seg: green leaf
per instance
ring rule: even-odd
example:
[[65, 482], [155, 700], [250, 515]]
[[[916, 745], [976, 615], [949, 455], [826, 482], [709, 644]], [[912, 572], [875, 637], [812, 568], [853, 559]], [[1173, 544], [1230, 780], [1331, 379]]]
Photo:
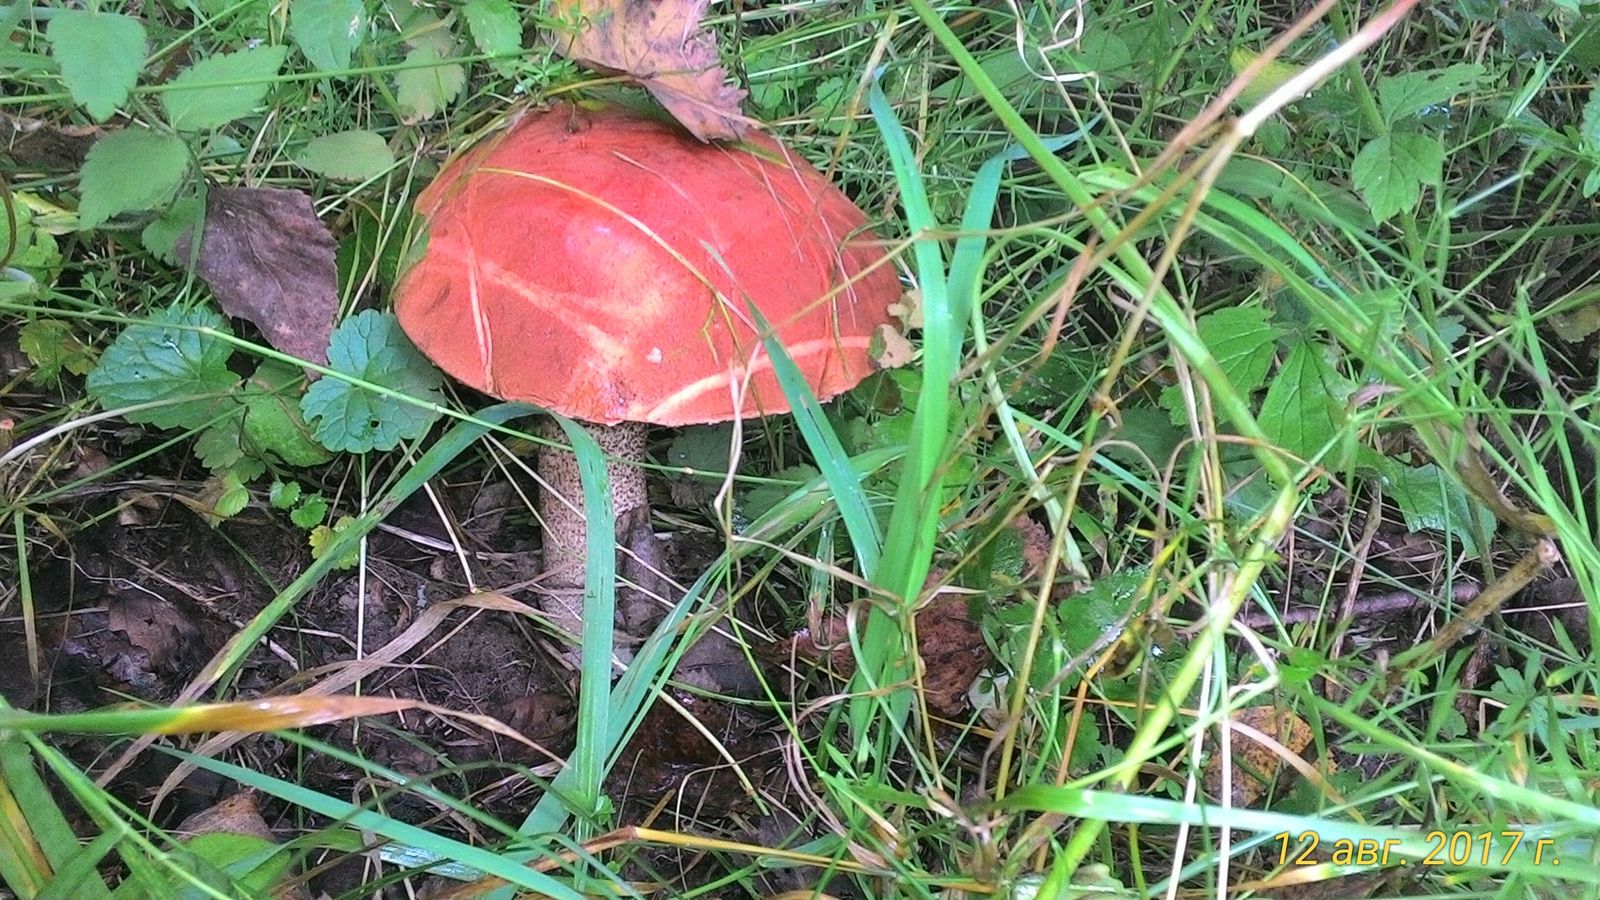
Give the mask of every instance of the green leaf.
[[63, 259], [54, 236], [34, 224], [32, 211], [14, 197], [8, 198], [0, 197], [0, 200], [7, 200], [15, 216], [14, 224], [7, 215], [0, 215], [0, 251], [11, 245], [11, 254], [4, 264], [8, 267], [21, 270], [41, 281], [52, 280]]
[[1420, 199], [1422, 184], [1438, 185], [1442, 182], [1444, 149], [1433, 136], [1417, 133], [1394, 133], [1380, 136], [1366, 144], [1352, 162], [1352, 183], [1367, 201], [1375, 220], [1381, 223], [1398, 213], [1413, 209]]
[[18, 346], [35, 368], [28, 375], [28, 379], [36, 384], [53, 384], [58, 382], [63, 372], [86, 376], [95, 366], [95, 352], [74, 334], [70, 323], [64, 320], [42, 319], [23, 324], [18, 333]]
[[1337, 434], [1339, 427], [1337, 410], [1348, 391], [1343, 379], [1325, 362], [1319, 345], [1301, 340], [1293, 346], [1267, 392], [1259, 417], [1261, 428], [1275, 444], [1302, 459], [1312, 459]]
[[351, 181], [363, 181], [380, 175], [395, 164], [395, 155], [382, 136], [372, 131], [352, 130], [320, 136], [310, 141], [295, 160], [302, 166], [315, 173], [338, 180]]
[[294, 508], [300, 501], [302, 494], [302, 486], [297, 482], [293, 481], [273, 480], [269, 490], [269, 503], [274, 509], [286, 510]]
[[304, 529], [314, 528], [322, 522], [328, 513], [329, 507], [328, 501], [320, 495], [312, 495], [294, 509], [290, 514], [290, 520], [297, 526]]
[[456, 98], [466, 83], [466, 70], [459, 64], [440, 64], [442, 57], [438, 48], [429, 43], [415, 47], [407, 54], [405, 62], [408, 67], [395, 73], [396, 96], [404, 122], [412, 124], [429, 119]]
[[236, 470], [228, 470], [221, 475], [215, 500], [212, 506], [213, 512], [220, 518], [230, 518], [241, 512], [248, 506], [250, 494], [239, 474]]
[[[1263, 386], [1273, 361], [1273, 346], [1282, 330], [1268, 322], [1266, 311], [1260, 307], [1238, 307], [1218, 310], [1203, 316], [1197, 321], [1198, 336], [1217, 361], [1223, 373], [1238, 392], [1247, 396]], [[1173, 424], [1181, 425], [1187, 420], [1181, 391], [1175, 386], [1162, 390], [1161, 405], [1169, 410]]]
[[152, 209], [163, 204], [173, 196], [188, 170], [190, 160], [183, 142], [177, 137], [139, 128], [130, 128], [108, 134], [94, 143], [87, 156], [81, 175], [78, 227], [88, 231], [122, 212]]
[[1378, 100], [1385, 122], [1391, 125], [1401, 119], [1420, 113], [1430, 107], [1447, 102], [1458, 94], [1475, 87], [1484, 74], [1483, 66], [1473, 63], [1460, 63], [1440, 69], [1406, 72], [1381, 78], [1377, 84]]
[[197, 459], [210, 471], [216, 472], [230, 469], [245, 459], [246, 452], [242, 442], [242, 433], [238, 415], [231, 415], [226, 420], [219, 422], [204, 430], [194, 442], [192, 449]]
[[[438, 417], [436, 412], [388, 395], [381, 395], [337, 377], [325, 377], [312, 386], [300, 403], [306, 419], [315, 423], [314, 437], [328, 449], [358, 453], [393, 449], [400, 441], [420, 438]], [[440, 403], [441, 375], [405, 336], [392, 314], [368, 310], [347, 319], [333, 333], [328, 352], [330, 368], [350, 378], [431, 403]]]
[[46, 29], [46, 37], [61, 68], [62, 77], [73, 99], [85, 107], [93, 118], [102, 121], [111, 116], [129, 95], [144, 64], [146, 44], [145, 28], [138, 20], [123, 15], [71, 9], [56, 9]]
[[251, 113], [262, 103], [287, 54], [287, 47], [279, 45], [258, 47], [206, 58], [181, 73], [169, 83], [161, 98], [172, 126], [181, 131], [195, 131], [220, 127]]
[[733, 425], [726, 423], [690, 426], [679, 430], [667, 447], [666, 457], [667, 465], [694, 470], [697, 477], [716, 480], [723, 478], [728, 469]]
[[517, 54], [522, 48], [522, 26], [520, 16], [508, 0], [469, 0], [461, 9], [475, 46], [481, 53], [499, 56]]
[[245, 408], [243, 427], [246, 449], [293, 466], [312, 466], [327, 462], [332, 456], [313, 440], [310, 428], [302, 416], [298, 403], [306, 377], [300, 368], [274, 360], [263, 360], [253, 375], [246, 381], [240, 398]]
[[1581, 119], [1580, 134], [1582, 140], [1588, 149], [1592, 152], [1600, 150], [1600, 82], [1591, 89], [1588, 99], [1583, 107]]
[[169, 400], [173, 404], [124, 414], [129, 422], [152, 424], [161, 428], [195, 428], [211, 422], [233, 401], [231, 394], [239, 379], [226, 367], [233, 348], [224, 340], [195, 330], [203, 327], [227, 333], [227, 326], [219, 315], [209, 310], [171, 307], [125, 329], [105, 351], [98, 366], [86, 379], [86, 389], [104, 407], [110, 409]]
[[349, 69], [353, 52], [367, 32], [367, 15], [362, 0], [290, 0], [289, 35], [305, 57], [321, 72], [337, 72]]
[[1479, 555], [1481, 551], [1474, 516], [1486, 536], [1492, 536], [1496, 524], [1492, 514], [1471, 498], [1458, 480], [1432, 463], [1419, 467], [1410, 467], [1386, 458], [1381, 471], [1385, 491], [1401, 509], [1408, 531], [1430, 530], [1448, 533], [1459, 539], [1470, 554]]
[[[331, 527], [324, 525], [316, 525], [311, 531], [308, 538], [314, 560], [321, 559], [334, 546], [336, 536], [350, 528], [356, 522], [351, 516], [343, 516]], [[335, 569], [347, 569], [355, 567], [359, 561], [359, 545], [353, 545], [331, 566]]]
[[171, 204], [157, 217], [149, 222], [141, 233], [141, 242], [147, 251], [169, 265], [188, 267], [189, 261], [187, 244], [181, 257], [177, 248], [178, 241], [186, 233], [200, 233], [206, 211], [204, 196], [190, 195], [180, 198]]

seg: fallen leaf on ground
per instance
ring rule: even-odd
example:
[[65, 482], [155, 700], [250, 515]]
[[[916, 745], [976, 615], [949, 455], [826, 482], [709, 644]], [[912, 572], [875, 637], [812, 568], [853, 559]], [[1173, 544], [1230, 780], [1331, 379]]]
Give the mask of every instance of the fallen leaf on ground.
[[554, 48], [565, 57], [601, 69], [623, 72], [637, 79], [682, 125], [702, 141], [740, 138], [750, 125], [740, 106], [747, 92], [729, 84], [727, 72], [718, 64], [715, 37], [700, 24], [710, 0], [557, 0], [552, 5], [551, 16], [570, 24], [553, 37]]
[[[1300, 757], [1312, 742], [1313, 734], [1309, 725], [1292, 711], [1269, 706], [1259, 706], [1238, 710], [1231, 716], [1233, 732], [1231, 738], [1232, 774], [1231, 785], [1224, 784], [1223, 771], [1224, 754], [1218, 749], [1208, 764], [1205, 776], [1206, 792], [1213, 797], [1220, 797], [1225, 789], [1230, 788], [1231, 804], [1238, 807], [1256, 806], [1276, 782], [1286, 762], [1281, 751]], [[1239, 729], [1233, 723], [1250, 728], [1276, 742], [1281, 748], [1264, 745], [1247, 732]]]
[[[207, 193], [206, 214], [196, 272], [211, 287], [224, 313], [251, 321], [274, 348], [302, 359], [323, 365], [339, 302], [333, 237], [316, 216], [308, 195], [285, 189], [212, 187]], [[187, 255], [188, 235], [178, 241], [180, 259]]]
[[[916, 620], [918, 654], [922, 662], [921, 686], [928, 706], [935, 713], [949, 717], [959, 716], [968, 705], [968, 692], [973, 682], [992, 658], [978, 622], [968, 609], [968, 595], [945, 592], [917, 611]], [[828, 616], [814, 629], [800, 632], [790, 642], [796, 658], [827, 665], [842, 678], [849, 678], [855, 670], [855, 660], [849, 645], [847, 624], [843, 616]]]

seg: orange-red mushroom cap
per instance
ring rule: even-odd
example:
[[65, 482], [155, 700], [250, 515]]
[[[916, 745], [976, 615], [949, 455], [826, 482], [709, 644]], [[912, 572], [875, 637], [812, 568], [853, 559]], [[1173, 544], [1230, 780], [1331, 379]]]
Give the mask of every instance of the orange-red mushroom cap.
[[398, 283], [395, 304], [400, 323], [418, 347], [457, 380], [500, 398], [532, 402], [588, 422], [684, 425], [785, 412], [789, 409], [748, 307], [758, 308], [821, 400], [854, 387], [873, 370], [868, 347], [901, 292], [897, 277], [857, 207], [815, 169], [763, 135], [739, 145], [707, 145], [669, 125], [616, 107], [592, 111], [563, 105], [532, 115], [451, 161], [417, 201], [427, 229], [426, 246]]

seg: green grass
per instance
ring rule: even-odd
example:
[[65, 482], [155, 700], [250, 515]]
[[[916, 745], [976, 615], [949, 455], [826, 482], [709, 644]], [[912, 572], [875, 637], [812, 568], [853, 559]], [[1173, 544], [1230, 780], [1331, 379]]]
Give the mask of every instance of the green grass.
[[[299, 712], [242, 720], [221, 708], [0, 715], [0, 878], [18, 896], [235, 895], [248, 871], [188, 852], [161, 813], [95, 779], [136, 741], [259, 792], [297, 873], [378, 845], [372, 884], [489, 877], [549, 895], [628, 894], [655, 879], [666, 896], [761, 896], [774, 870], [805, 861], [804, 885], [832, 895], [1157, 896], [1381, 872], [1390, 895], [1586, 896], [1597, 891], [1594, 614], [1600, 594], [1595, 505], [1594, 186], [1600, 184], [1599, 29], [1590, 13], [1550, 4], [1505, 8], [1463, 0], [1377, 21], [1365, 7], [1329, 2], [1315, 21], [1270, 4], [1106, 4], [1085, 8], [1081, 39], [1062, 4], [815, 4], [712, 9], [725, 58], [754, 91], [745, 109], [834, 178], [877, 222], [922, 305], [914, 363], [822, 406], [770, 344], [797, 415], [747, 428], [725, 504], [668, 506], [655, 525], [722, 544], [703, 571], [676, 572], [686, 589], [615, 685], [608, 661], [618, 555], [604, 528], [592, 528], [575, 747], [564, 768], [459, 761], [441, 744], [439, 772], [404, 772], [313, 729], [360, 712], [294, 686]], [[523, 408], [406, 391], [332, 366], [317, 371], [376, 402], [449, 419], [386, 448], [224, 483], [187, 460], [198, 440], [234, 413], [187, 395], [100, 413], [82, 378], [126, 327], [170, 306], [207, 307], [207, 286], [155, 256], [142, 229], [198, 183], [304, 190], [341, 244], [340, 308], [382, 308], [413, 226], [408, 207], [446, 154], [495, 129], [514, 104], [545, 95], [613, 96], [626, 90], [527, 43], [523, 54], [483, 54], [463, 5], [377, 7], [345, 65], [317, 70], [292, 35], [303, 6], [244, 1], [132, 9], [149, 36], [110, 123], [178, 137], [188, 175], [155, 201], [73, 170], [0, 158], [18, 242], [0, 284], [0, 338], [22, 366], [1, 377], [0, 505], [16, 560], [0, 559], [0, 610], [26, 668], [51, 650], [40, 572], [153, 491], [221, 512], [229, 489], [299, 538], [266, 497], [274, 479], [326, 498], [349, 522], [244, 620], [179, 700], [230, 701], [265, 639], [287, 648], [308, 599], [379, 570], [337, 568], [410, 498], [449, 483], [520, 480], [485, 439], [532, 443]], [[741, 760], [763, 791], [739, 816], [700, 815], [686, 800], [630, 820], [606, 781], [685, 648], [725, 609], [760, 611], [733, 630], [754, 644], [839, 616], [856, 666], [848, 680], [814, 672], [800, 694], [776, 679], [752, 702], [785, 751], [779, 777]], [[58, 9], [7, 12], [3, 114], [61, 125], [89, 123], [43, 35]], [[177, 73], [257, 40], [291, 48], [279, 73], [236, 85], [260, 97], [218, 128], [169, 130]], [[967, 597], [995, 662], [972, 690], [978, 707], [949, 722], [922, 691], [947, 665], [917, 652], [937, 624], [913, 616], [944, 590]], [[390, 154], [354, 180], [331, 180], [296, 163], [309, 140], [344, 131], [373, 131]], [[1229, 720], [1262, 705], [1304, 722], [1309, 744], [1263, 755]], [[1289, 864], [1308, 833], [1429, 865]], [[238, 327], [185, 329], [233, 354], [221, 378], [283, 356]], [[1504, 578], [1533, 574], [1500, 611], [1447, 647], [1434, 638]], [[482, 767], [522, 786], [520, 816], [494, 816], [460, 783]], [[611, 519], [600, 451], [569, 429], [583, 465], [590, 520]], [[324, 757], [361, 774], [362, 789], [341, 795], [309, 786]], [[467, 85], [420, 116], [416, 74], [438, 71]], [[1269, 786], [1232, 798], [1223, 787], [1287, 754], [1297, 765]], [[262, 771], [246, 736], [276, 726], [296, 749]], [[72, 230], [84, 189], [126, 212], [90, 232]], [[1327, 77], [1305, 98], [1268, 95], [1318, 65]], [[378, 690], [370, 674], [321, 676], [337, 695]], [[95, 760], [73, 751], [75, 735], [122, 734]], [[1560, 601], [1572, 609], [1552, 627], [1520, 609]], [[1523, 563], [1543, 539], [1560, 552], [1555, 564]], [[713, 455], [691, 463], [716, 482], [730, 466]], [[1046, 537], [1029, 545], [1013, 525], [1022, 517]], [[516, 6], [523, 23], [543, 32], [542, 11]], [[239, 571], [268, 571], [240, 546]], [[1218, 103], [1242, 70], [1251, 83]]]

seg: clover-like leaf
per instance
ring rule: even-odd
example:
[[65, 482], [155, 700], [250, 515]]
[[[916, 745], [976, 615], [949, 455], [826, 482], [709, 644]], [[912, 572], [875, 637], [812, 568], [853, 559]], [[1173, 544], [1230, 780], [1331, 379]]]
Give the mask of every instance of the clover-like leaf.
[[314, 437], [328, 449], [358, 453], [393, 449], [400, 441], [422, 437], [438, 416], [435, 411], [367, 387], [380, 385], [396, 393], [431, 403], [439, 402], [442, 376], [408, 339], [392, 314], [368, 310], [347, 319], [334, 331], [328, 351], [329, 366], [362, 386], [340, 377], [325, 377], [312, 386], [300, 403], [306, 420], [314, 423]]
[[105, 351], [97, 367], [86, 378], [87, 391], [108, 410], [166, 401], [152, 408], [128, 410], [123, 416], [130, 422], [153, 424], [161, 428], [196, 428], [214, 421], [234, 399], [230, 396], [240, 379], [226, 366], [233, 349], [226, 341], [198, 329], [228, 332], [224, 320], [211, 310], [171, 307], [125, 329]]

